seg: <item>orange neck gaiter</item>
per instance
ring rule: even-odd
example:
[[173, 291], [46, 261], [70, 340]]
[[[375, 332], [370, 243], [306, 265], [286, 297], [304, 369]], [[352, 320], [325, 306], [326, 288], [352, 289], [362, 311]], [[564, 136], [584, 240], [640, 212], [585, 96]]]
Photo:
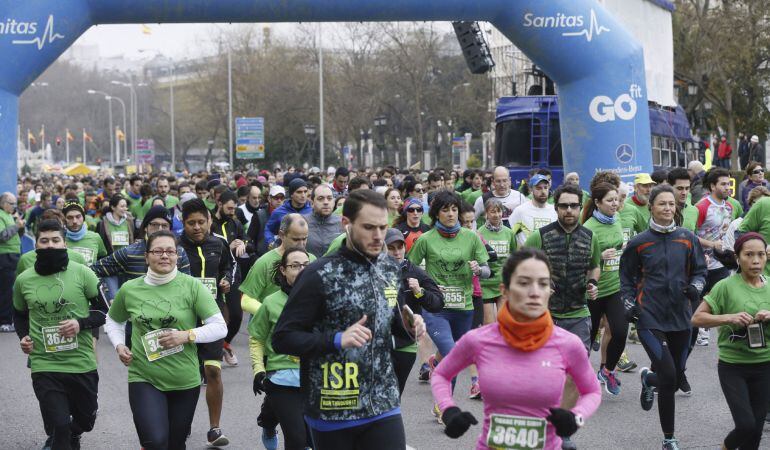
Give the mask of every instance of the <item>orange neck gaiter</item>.
[[531, 322], [522, 322], [516, 321], [505, 304], [499, 311], [497, 319], [498, 319], [499, 329], [506, 342], [512, 347], [525, 352], [530, 352], [541, 348], [548, 340], [552, 333], [554, 325], [549, 310], [537, 319]]

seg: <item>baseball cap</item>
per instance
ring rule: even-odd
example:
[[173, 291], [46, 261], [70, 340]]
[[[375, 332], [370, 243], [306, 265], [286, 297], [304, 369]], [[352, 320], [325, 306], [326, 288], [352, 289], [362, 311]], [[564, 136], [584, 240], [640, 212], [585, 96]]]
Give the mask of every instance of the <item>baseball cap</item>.
[[405, 242], [402, 232], [397, 229], [393, 228], [389, 228], [386, 232], [385, 240], [385, 244], [388, 245], [392, 243], [400, 241], [401, 242]]
[[648, 173], [640, 173], [635, 176], [634, 180], [634, 184], [656, 184], [655, 182]]
[[269, 195], [270, 197], [274, 197], [278, 195], [283, 195], [285, 198], [285, 188], [282, 186], [278, 185], [274, 185], [270, 188]]
[[759, 139], [757, 135], [753, 135], [750, 140], [750, 141], [754, 143], [758, 143], [759, 141]]
[[529, 186], [535, 186], [539, 183], [543, 181], [550, 183], [550, 182], [547, 176], [541, 174], [537, 174], [533, 176], [532, 177], [529, 182]]

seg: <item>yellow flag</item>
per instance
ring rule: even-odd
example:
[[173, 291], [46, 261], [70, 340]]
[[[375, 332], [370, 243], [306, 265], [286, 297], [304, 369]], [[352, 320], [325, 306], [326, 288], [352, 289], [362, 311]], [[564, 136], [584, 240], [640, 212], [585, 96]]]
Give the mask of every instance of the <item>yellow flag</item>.
[[125, 141], [125, 135], [122, 130], [118, 129], [116, 129], [116, 135], [120, 141]]
[[144, 24], [142, 24], [142, 33], [146, 35], [148, 35], [152, 34], [152, 31], [150, 27]]

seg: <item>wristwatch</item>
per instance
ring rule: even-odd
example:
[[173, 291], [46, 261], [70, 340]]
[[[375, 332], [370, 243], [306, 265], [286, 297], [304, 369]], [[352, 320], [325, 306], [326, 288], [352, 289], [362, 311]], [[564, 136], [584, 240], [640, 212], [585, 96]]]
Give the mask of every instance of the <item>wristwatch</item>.
[[191, 343], [195, 343], [196, 339], [196, 335], [193, 329], [189, 329], [191, 330], [188, 330], [188, 342]]
[[582, 416], [577, 414], [575, 414], [575, 422], [578, 428], [581, 428], [584, 424], [585, 422]]
[[414, 294], [414, 297], [418, 299], [424, 296], [424, 289], [421, 287], [418, 293]]

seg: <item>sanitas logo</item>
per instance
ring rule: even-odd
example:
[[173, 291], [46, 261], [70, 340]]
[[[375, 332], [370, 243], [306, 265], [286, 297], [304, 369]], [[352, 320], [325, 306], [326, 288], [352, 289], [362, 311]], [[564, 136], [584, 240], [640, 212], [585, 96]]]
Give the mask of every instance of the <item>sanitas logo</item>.
[[577, 31], [566, 31], [562, 32], [562, 36], [571, 37], [580, 36], [584, 36], [587, 42], [591, 42], [595, 36], [599, 36], [603, 33], [611, 31], [610, 29], [600, 24], [596, 15], [595, 11], [591, 9], [587, 28], [586, 21], [583, 15], [566, 15], [558, 12], [555, 16], [538, 16], [532, 13], [527, 13], [524, 17], [523, 26], [529, 28], [560, 28], [564, 29], [569, 28], [584, 28]]
[[[54, 19], [53, 15], [49, 15], [46, 23], [41, 35], [25, 39], [13, 39], [11, 44], [20, 45], [35, 45], [38, 50], [42, 50], [46, 44], [50, 44], [59, 39], [63, 39], [64, 35], [54, 32]], [[39, 28], [39, 22], [20, 22], [13, 19], [6, 19], [6, 21], [0, 23], [0, 35], [24, 36], [37, 35]]]
[[0, 22], [0, 35], [13, 35], [36, 34], [38, 25], [37, 22], [18, 22], [14, 19], [6, 19], [6, 22]]

